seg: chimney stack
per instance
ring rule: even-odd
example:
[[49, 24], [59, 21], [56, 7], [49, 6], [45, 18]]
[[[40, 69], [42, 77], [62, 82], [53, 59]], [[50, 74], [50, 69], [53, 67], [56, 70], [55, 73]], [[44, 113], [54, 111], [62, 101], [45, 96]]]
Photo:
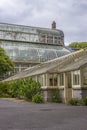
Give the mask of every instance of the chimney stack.
[[54, 20], [52, 23], [52, 29], [56, 29], [56, 22]]

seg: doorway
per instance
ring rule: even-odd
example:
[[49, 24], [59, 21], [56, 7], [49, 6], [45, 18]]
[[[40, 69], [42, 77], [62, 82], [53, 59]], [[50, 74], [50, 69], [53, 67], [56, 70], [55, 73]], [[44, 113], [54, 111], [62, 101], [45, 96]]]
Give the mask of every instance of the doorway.
[[66, 76], [65, 81], [66, 79], [65, 83], [66, 82], [65, 89], [65, 93], [66, 97], [65, 95], [66, 99], [66, 103], [67, 102], [72, 99], [72, 81], [71, 72], [68, 72], [64, 75]]

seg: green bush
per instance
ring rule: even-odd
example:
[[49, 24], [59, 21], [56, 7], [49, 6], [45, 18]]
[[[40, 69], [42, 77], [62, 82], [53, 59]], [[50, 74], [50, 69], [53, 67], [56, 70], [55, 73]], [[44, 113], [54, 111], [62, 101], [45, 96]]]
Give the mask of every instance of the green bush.
[[57, 89], [54, 94], [52, 98], [52, 101], [56, 103], [61, 103], [62, 101], [60, 94], [60, 93], [59, 89]]
[[87, 106], [87, 97], [81, 99], [80, 100], [76, 99], [71, 99], [68, 103], [68, 104], [73, 105], [82, 105]]
[[24, 79], [19, 79], [12, 82], [11, 94], [12, 92], [12, 97], [16, 97], [20, 98], [20, 97], [24, 96], [24, 87], [26, 87], [24, 84], [25, 80], [24, 82]]
[[10, 93], [9, 89], [10, 85], [8, 82], [0, 82], [0, 97], [10, 97]]
[[42, 92], [41, 91], [41, 86], [39, 82], [34, 81], [31, 79], [29, 80], [28, 78], [25, 83], [26, 84], [24, 88], [24, 95], [26, 99], [32, 100], [32, 97], [38, 93]]
[[10, 93], [12, 98], [16, 98], [18, 95], [19, 85], [17, 85], [17, 80], [16, 80], [12, 82], [10, 82], [11, 86], [10, 89]]
[[32, 100], [32, 98], [38, 91], [40, 94], [41, 90], [41, 86], [39, 82], [33, 81], [32, 79], [26, 78], [28, 79], [20, 79], [10, 82], [11, 86], [10, 88], [10, 92], [12, 97], [23, 98], [25, 98], [27, 100]]
[[82, 105], [87, 106], [87, 97], [86, 97], [82, 99]]
[[4, 94], [3, 93], [2, 98], [10, 98], [12, 97], [8, 94]]
[[78, 49], [82, 49], [87, 48], [87, 42], [74, 42], [70, 44], [69, 43], [69, 47], [75, 48]]
[[74, 105], [74, 106], [78, 105], [79, 101], [78, 99], [72, 99], [68, 101], [69, 106], [70, 105]]
[[43, 97], [39, 94], [37, 92], [37, 94], [33, 96], [32, 101], [36, 103], [42, 103], [43, 101]]
[[1, 82], [0, 85], [0, 97], [8, 97], [9, 96], [14, 98], [18, 97], [16, 98], [24, 98], [28, 100], [32, 100], [32, 97], [38, 93], [42, 92], [41, 91], [41, 87], [40, 83], [32, 80], [32, 79], [27, 78], [25, 79], [20, 79], [8, 82]]

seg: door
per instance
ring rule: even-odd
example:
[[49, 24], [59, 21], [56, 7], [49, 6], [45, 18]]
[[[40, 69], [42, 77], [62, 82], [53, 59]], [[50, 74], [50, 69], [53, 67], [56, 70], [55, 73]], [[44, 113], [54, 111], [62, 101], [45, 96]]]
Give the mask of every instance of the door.
[[65, 92], [66, 98], [66, 102], [67, 102], [72, 99], [72, 83], [71, 72], [68, 72], [64, 75], [66, 76], [65, 80], [66, 80]]

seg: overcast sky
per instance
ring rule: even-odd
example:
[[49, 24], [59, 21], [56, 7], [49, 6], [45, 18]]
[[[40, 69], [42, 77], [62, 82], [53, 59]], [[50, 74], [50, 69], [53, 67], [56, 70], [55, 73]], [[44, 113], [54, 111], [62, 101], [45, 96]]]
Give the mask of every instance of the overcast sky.
[[87, 41], [87, 0], [0, 0], [0, 22], [3, 23], [7, 23], [20, 24], [24, 25], [35, 26], [51, 28], [51, 24], [53, 20], [55, 20], [57, 24], [57, 28], [63, 30], [65, 37], [65, 44], [67, 45], [72, 42], [79, 41]]

